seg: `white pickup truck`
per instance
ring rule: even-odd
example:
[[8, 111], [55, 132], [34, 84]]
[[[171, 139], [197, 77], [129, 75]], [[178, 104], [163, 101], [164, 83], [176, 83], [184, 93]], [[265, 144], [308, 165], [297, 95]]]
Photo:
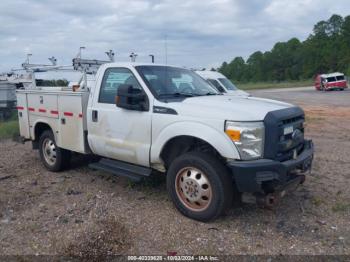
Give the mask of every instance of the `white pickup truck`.
[[153, 170], [163, 172], [167, 178], [167, 189], [174, 204], [181, 213], [196, 220], [207, 221], [214, 219], [224, 212], [241, 193], [253, 195], [260, 202], [271, 204], [276, 197], [304, 182], [306, 171], [311, 169], [313, 157], [313, 145], [311, 141], [304, 139], [304, 112], [298, 107], [276, 101], [252, 97], [225, 96], [220, 94], [203, 79], [192, 71], [177, 67], [149, 64], [123, 63], [106, 63], [97, 70], [95, 86], [89, 88], [45, 87], [17, 91], [17, 105], [21, 135], [24, 141], [32, 141], [34, 149], [39, 149], [41, 159], [46, 168], [52, 171], [60, 171], [68, 166], [72, 152], [100, 155], [102, 160], [93, 164], [93, 168], [102, 170], [137, 180], [149, 176]]
[[231, 81], [222, 74], [221, 73], [216, 71], [203, 70], [199, 70], [194, 72], [196, 72], [196, 73], [206, 80], [211, 84], [221, 93], [226, 95], [241, 96], [251, 96], [246, 92], [237, 88]]

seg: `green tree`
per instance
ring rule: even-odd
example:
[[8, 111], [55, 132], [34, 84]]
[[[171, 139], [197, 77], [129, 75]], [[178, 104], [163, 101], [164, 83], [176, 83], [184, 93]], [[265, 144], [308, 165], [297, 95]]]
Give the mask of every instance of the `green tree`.
[[333, 14], [327, 22], [327, 31], [328, 35], [332, 36], [333, 35], [338, 35], [342, 32], [341, 31], [344, 21], [344, 19], [339, 15]]
[[264, 56], [262, 52], [258, 51], [256, 52], [255, 52], [248, 58], [247, 63], [247, 69], [250, 73], [250, 79], [251, 81], [255, 81], [266, 80], [266, 78], [264, 72]]
[[306, 40], [301, 43], [297, 38], [293, 38], [286, 42], [279, 42], [275, 44], [271, 50], [264, 53], [257, 51], [250, 55], [246, 62], [242, 57], [236, 57], [229, 63], [224, 62], [218, 70], [232, 80], [241, 81], [276, 81], [293, 80], [310, 78], [320, 73], [325, 73], [335, 71], [342, 71], [350, 75], [350, 16], [342, 17], [334, 13], [327, 21], [322, 20], [314, 25], [312, 32]]

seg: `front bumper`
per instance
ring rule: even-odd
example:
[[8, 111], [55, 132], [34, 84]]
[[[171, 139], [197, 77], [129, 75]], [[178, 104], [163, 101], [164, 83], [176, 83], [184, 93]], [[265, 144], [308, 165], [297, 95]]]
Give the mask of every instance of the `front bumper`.
[[257, 192], [268, 193], [272, 193], [276, 191], [280, 191], [293, 185], [302, 183], [305, 178], [304, 173], [312, 169], [312, 164], [314, 151], [314, 147], [311, 140], [305, 140], [304, 148], [303, 150], [296, 159], [280, 162], [268, 159], [262, 159], [251, 161], [234, 161], [228, 162], [228, 166], [232, 171], [238, 191], [242, 192], [259, 193]]

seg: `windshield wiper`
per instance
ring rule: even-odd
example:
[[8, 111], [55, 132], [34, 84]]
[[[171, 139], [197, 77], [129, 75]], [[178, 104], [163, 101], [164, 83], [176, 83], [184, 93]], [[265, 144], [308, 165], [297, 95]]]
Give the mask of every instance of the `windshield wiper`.
[[205, 96], [218, 95], [223, 95], [219, 93], [207, 92], [209, 93], [201, 94], [195, 94], [198, 96]]
[[173, 97], [191, 97], [195, 96], [194, 94], [186, 93], [174, 92], [176, 93], [160, 94], [159, 93], [159, 97], [165, 97], [163, 96], [170, 97], [168, 96]]
[[223, 95], [220, 93], [215, 93], [209, 92], [205, 94], [206, 96], [213, 95]]
[[203, 96], [220, 95], [222, 95], [223, 94], [210, 92], [203, 94], [188, 93], [174, 92], [176, 93], [159, 94], [159, 97], [188, 97]]

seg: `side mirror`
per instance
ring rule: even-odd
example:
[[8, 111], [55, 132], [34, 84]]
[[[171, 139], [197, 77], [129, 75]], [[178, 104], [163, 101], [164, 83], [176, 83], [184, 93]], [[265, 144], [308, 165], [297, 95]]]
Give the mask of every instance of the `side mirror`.
[[123, 84], [118, 87], [116, 99], [116, 106], [122, 108], [130, 110], [143, 111], [148, 111], [148, 102], [146, 94], [140, 89], [137, 89], [130, 85]]

